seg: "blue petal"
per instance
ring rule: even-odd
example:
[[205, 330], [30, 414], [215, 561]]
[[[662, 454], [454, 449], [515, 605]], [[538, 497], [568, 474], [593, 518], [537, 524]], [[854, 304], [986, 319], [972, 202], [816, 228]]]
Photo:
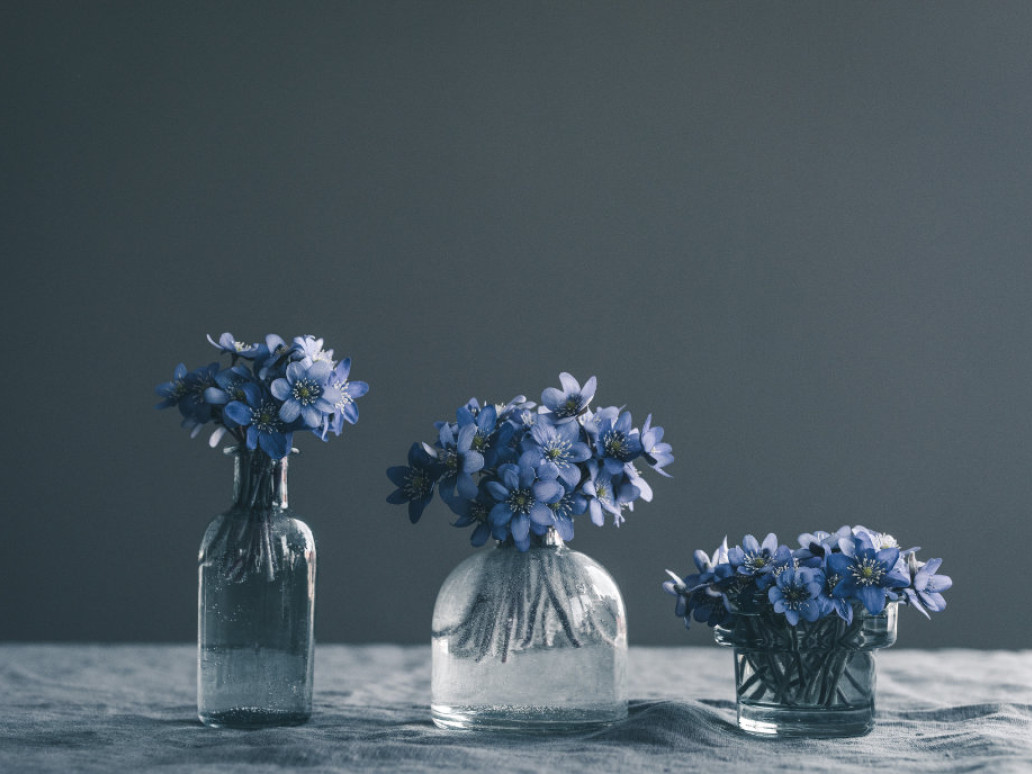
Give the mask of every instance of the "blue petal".
[[487, 524], [481, 523], [476, 527], [471, 536], [471, 544], [476, 547], [482, 546], [490, 536], [491, 532], [489, 527]]
[[523, 542], [529, 537], [530, 525], [530, 519], [525, 515], [520, 514], [511, 520], [510, 529], [514, 539], [518, 545]]
[[509, 523], [512, 518], [512, 512], [510, 507], [505, 503], [499, 502], [491, 510], [488, 517], [490, 523], [495, 526], [501, 526]]
[[301, 404], [296, 400], [291, 399], [284, 403], [279, 410], [279, 418], [288, 424], [294, 421], [301, 415]]
[[530, 517], [535, 523], [545, 526], [553, 526], [555, 522], [551, 509], [542, 503], [538, 502], [531, 508]]
[[239, 401], [232, 401], [226, 405], [223, 410], [224, 416], [230, 419], [239, 426], [246, 426], [250, 424], [251, 420], [251, 408]]
[[476, 498], [478, 493], [478, 489], [476, 484], [473, 480], [469, 473], [464, 472], [460, 472], [457, 478], [457, 489], [460, 495], [468, 500], [472, 500]]

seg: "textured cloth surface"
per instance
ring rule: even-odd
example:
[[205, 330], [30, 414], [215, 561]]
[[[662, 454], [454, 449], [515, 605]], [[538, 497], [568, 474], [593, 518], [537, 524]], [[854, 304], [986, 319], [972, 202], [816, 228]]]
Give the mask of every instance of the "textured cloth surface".
[[195, 649], [185, 645], [8, 645], [0, 648], [0, 772], [148, 771], [179, 772], [434, 772], [698, 772], [861, 771], [942, 772], [959, 771], [1032, 772], [1032, 652], [887, 650], [878, 654], [877, 726], [866, 738], [824, 740], [767, 740], [744, 735], [735, 726], [731, 653], [721, 647], [631, 648], [629, 673], [631, 701], [629, 719], [597, 733], [529, 738], [438, 730], [429, 722], [429, 647], [322, 645], [317, 650], [314, 714], [308, 725], [251, 732], [203, 728], [195, 714]]

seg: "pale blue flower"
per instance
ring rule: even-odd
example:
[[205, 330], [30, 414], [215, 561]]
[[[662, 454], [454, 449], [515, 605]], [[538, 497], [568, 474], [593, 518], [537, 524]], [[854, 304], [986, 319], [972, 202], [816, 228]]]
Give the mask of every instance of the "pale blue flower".
[[570, 374], [566, 372], [561, 372], [559, 377], [563, 389], [551, 387], [544, 389], [541, 398], [541, 403], [556, 416], [557, 422], [571, 421], [584, 412], [593, 398], [596, 389], [597, 381], [595, 376], [590, 377], [582, 388], [578, 381]]
[[334, 413], [336, 402], [341, 399], [340, 391], [329, 382], [332, 370], [328, 361], [320, 360], [307, 367], [301, 362], [293, 362], [288, 365], [284, 377], [274, 380], [270, 387], [273, 397], [283, 402], [279, 411], [280, 417], [284, 422], [290, 424], [300, 419], [304, 427], [311, 429], [321, 428], [325, 417]]

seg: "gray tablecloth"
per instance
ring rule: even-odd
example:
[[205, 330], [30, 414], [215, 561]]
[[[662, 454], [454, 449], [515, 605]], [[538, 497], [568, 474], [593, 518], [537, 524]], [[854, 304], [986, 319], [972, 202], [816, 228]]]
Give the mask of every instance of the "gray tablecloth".
[[629, 719], [603, 731], [575, 736], [523, 738], [437, 730], [429, 721], [429, 647], [323, 645], [317, 651], [315, 713], [306, 726], [255, 731], [211, 730], [200, 725], [195, 716], [195, 650], [187, 645], [112, 646], [0, 644], [0, 772], [148, 771], [189, 772], [373, 771], [378, 772], [468, 771], [527, 772], [712, 772], [843, 771], [944, 772], [955, 771], [1032, 772], [1032, 652], [887, 650], [878, 655], [878, 726], [868, 737], [832, 740], [771, 740], [748, 737], [735, 728], [731, 653], [721, 648], [631, 648]]

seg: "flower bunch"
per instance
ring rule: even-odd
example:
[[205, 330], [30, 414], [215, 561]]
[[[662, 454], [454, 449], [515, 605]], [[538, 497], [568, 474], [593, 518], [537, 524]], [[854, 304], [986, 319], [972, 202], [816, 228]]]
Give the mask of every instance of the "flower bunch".
[[834, 615], [850, 625], [855, 608], [880, 615], [889, 601], [913, 606], [925, 615], [945, 609], [946, 603], [941, 593], [952, 586], [950, 577], [937, 574], [942, 559], [917, 560], [918, 548], [901, 549], [893, 537], [861, 527], [844, 526], [834, 533], [820, 532], [799, 535], [799, 549], [780, 544], [772, 532], [760, 543], [753, 535], [746, 535], [741, 545], [728, 549], [726, 538], [711, 557], [697, 550], [694, 557], [698, 571], [682, 578], [667, 570], [672, 579], [663, 584], [664, 589], [677, 597], [676, 614], [684, 619], [687, 627], [692, 619], [713, 626], [732, 625], [736, 613], [753, 613], [784, 620], [792, 626]]
[[574, 537], [573, 517], [587, 513], [595, 525], [603, 525], [607, 512], [618, 526], [637, 499], [652, 501], [652, 490], [634, 463], [639, 459], [666, 477], [664, 467], [674, 460], [669, 444], [662, 442], [663, 428], [651, 425], [651, 414], [641, 429], [633, 427], [631, 414], [616, 407], [589, 409], [597, 386], [594, 375], [582, 386], [570, 373], [560, 373], [561, 388], [545, 388], [539, 406], [520, 395], [503, 405], [481, 404], [474, 398], [458, 409], [455, 422], [437, 421], [438, 438], [433, 445], [415, 442], [409, 450], [407, 465], [388, 468], [387, 475], [397, 488], [386, 500], [393, 504], [407, 504], [411, 522], [417, 522], [436, 491], [457, 517], [455, 527], [475, 526], [470, 540], [474, 547], [484, 544], [490, 536], [502, 541], [511, 539], [522, 552], [528, 550], [533, 536], [543, 536], [552, 527], [565, 541]]
[[323, 349], [323, 339], [309, 335], [296, 337], [290, 344], [276, 334], [269, 334], [261, 343], [244, 344], [226, 332], [216, 342], [209, 334], [208, 341], [231, 360], [224, 369], [217, 361], [190, 372], [182, 362], [175, 368], [172, 380], [157, 386], [156, 391], [162, 398], [156, 408], [178, 407], [183, 424], [194, 438], [209, 421], [216, 425], [209, 444], [215, 447], [227, 433], [240, 444], [251, 450], [259, 449], [273, 459], [283, 458], [291, 451], [293, 432], [308, 430], [326, 441], [328, 431], [340, 436], [345, 422], [353, 424], [359, 419], [356, 399], [366, 394], [369, 388], [365, 382], [349, 380], [351, 359], [333, 360], [333, 350]]

